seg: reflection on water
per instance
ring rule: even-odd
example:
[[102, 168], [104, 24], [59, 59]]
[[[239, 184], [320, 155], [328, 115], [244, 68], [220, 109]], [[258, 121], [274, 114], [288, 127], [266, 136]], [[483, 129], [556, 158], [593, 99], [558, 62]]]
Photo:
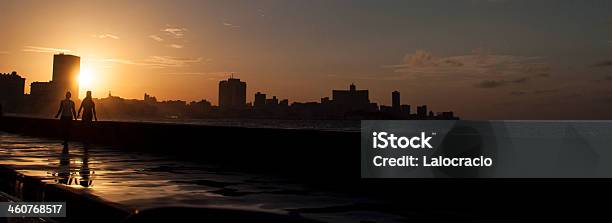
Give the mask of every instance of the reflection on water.
[[[322, 210], [302, 212], [304, 216], [326, 221], [342, 222], [377, 221], [393, 222], [406, 220], [406, 216], [399, 216], [394, 213], [385, 213], [383, 208], [375, 206], [379, 203], [368, 199], [315, 190], [288, 180], [259, 175], [249, 174], [229, 171], [206, 165], [169, 159], [168, 157], [132, 152], [121, 151], [121, 148], [109, 148], [72, 143], [69, 147], [62, 148], [60, 141], [20, 136], [0, 132], [0, 165], [10, 166], [25, 175], [38, 177], [48, 183], [63, 184], [120, 204], [130, 208], [138, 209], [169, 206], [209, 206], [243, 208], [276, 212], [285, 212], [300, 213], [300, 210]], [[349, 208], [366, 206], [372, 208]]]
[[79, 185], [83, 187], [89, 187], [93, 186], [93, 177], [95, 173], [89, 166], [89, 155], [88, 151], [89, 149], [87, 145], [85, 145], [81, 150], [82, 153], [80, 157], [80, 165], [73, 165], [71, 169], [71, 164], [70, 147], [68, 146], [63, 147], [59, 157], [59, 163], [58, 167], [56, 171], [49, 172], [50, 175], [54, 177], [54, 182], [60, 184], [71, 186]]
[[[106, 117], [105, 121], [133, 122], [138, 123], [158, 123], [181, 124], [215, 126], [228, 126], [233, 127], [256, 128], [290, 129], [306, 129], [327, 130], [340, 131], [357, 132], [361, 129], [360, 120], [316, 120], [266, 119], [185, 119], [171, 119], [155, 118], [151, 119], [134, 117], [128, 118], [112, 118]], [[49, 117], [45, 116], [35, 115], [12, 114], [12, 116], [27, 117], [48, 119]]]
[[81, 167], [79, 173], [80, 178], [79, 180], [79, 184], [84, 187], [88, 187], [93, 186], [93, 177], [95, 173], [94, 171], [89, 168], [89, 157], [87, 144], [84, 148], [83, 152], [82, 161]]

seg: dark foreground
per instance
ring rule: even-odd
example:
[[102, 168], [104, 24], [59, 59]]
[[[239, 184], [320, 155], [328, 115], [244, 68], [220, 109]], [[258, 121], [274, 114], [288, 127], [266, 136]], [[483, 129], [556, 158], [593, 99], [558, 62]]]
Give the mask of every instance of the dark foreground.
[[[612, 181], [605, 179], [440, 179], [436, 180], [414, 179], [360, 179], [359, 133], [306, 130], [265, 129], [142, 123], [98, 122], [94, 129], [89, 130], [94, 137], [88, 140], [96, 145], [102, 145], [120, 156], [131, 154], [138, 159], [151, 156], [214, 167], [205, 170], [220, 176], [227, 172], [238, 173], [242, 176], [267, 176], [282, 180], [271, 183], [278, 187], [289, 188], [283, 192], [294, 196], [297, 191], [291, 185], [302, 185], [305, 189], [300, 196], [311, 197], [315, 194], [333, 200], [340, 197], [349, 201], [339, 204], [320, 202], [307, 208], [294, 208], [276, 215], [262, 215], [259, 211], [241, 207], [235, 210], [227, 206], [204, 209], [200, 206], [185, 208], [185, 204], [176, 205], [172, 203], [153, 208], [162, 208], [144, 212], [143, 218], [153, 216], [158, 220], [164, 217], [197, 216], [207, 210], [215, 219], [232, 216], [243, 216], [235, 213], [243, 211], [248, 220], [278, 218], [282, 221], [298, 220], [290, 213], [298, 213], [303, 216], [331, 213], [375, 212], [381, 214], [375, 219], [362, 218], [361, 220], [385, 222], [401, 221], [490, 222], [516, 222], [575, 218], [581, 220], [602, 215], [604, 207], [598, 203], [610, 201]], [[87, 192], [96, 189], [96, 183], [90, 188], [55, 184], [33, 173], [19, 172], [2, 164], [2, 191], [24, 200], [65, 200], [79, 209], [68, 213], [75, 221], [88, 219], [105, 209], [110, 213], [99, 217], [109, 221], [122, 220], [136, 208]], [[0, 122], [0, 131], [24, 135], [49, 138], [44, 140], [48, 142], [58, 137], [56, 129], [59, 123], [54, 120], [8, 117], [4, 117]], [[197, 181], [205, 187], [213, 187], [218, 196], [229, 196], [250, 191], [231, 187], [231, 177], [193, 175], [176, 184], [186, 188], [195, 187], [184, 182]], [[170, 164], [161, 178], [197, 170], [191, 167], [180, 170]], [[73, 136], [77, 140], [84, 140], [84, 129], [75, 125]], [[285, 201], [271, 199], [265, 195], [260, 203], [267, 202], [278, 205]], [[83, 157], [84, 147], [77, 146], [72, 150], [77, 157]], [[137, 178], [138, 174], [125, 174], [123, 181], [129, 181]], [[62, 150], [57, 140], [57, 149], [50, 149], [58, 154], [58, 164]], [[194, 195], [193, 204], [208, 200]], [[105, 161], [104, 156], [89, 156], [91, 160]], [[91, 153], [101, 155], [99, 146], [94, 146]], [[40, 197], [39, 188], [44, 188], [45, 196]], [[256, 197], [242, 197], [254, 203]], [[326, 221], [341, 221], [334, 217]], [[133, 191], [149, 191], [141, 188]], [[69, 202], [79, 203], [84, 205], [73, 205]], [[247, 183], [246, 187], [258, 184]], [[109, 167], [97, 171], [108, 171]]]

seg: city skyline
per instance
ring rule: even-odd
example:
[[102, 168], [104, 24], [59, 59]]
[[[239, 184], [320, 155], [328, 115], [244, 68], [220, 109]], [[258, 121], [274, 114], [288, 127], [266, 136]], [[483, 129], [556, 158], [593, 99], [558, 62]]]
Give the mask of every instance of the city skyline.
[[308, 3], [291, 1], [203, 1], [94, 2], [61, 1], [43, 7], [32, 1], [3, 1], [6, 19], [0, 21], [7, 36], [0, 46], [0, 72], [16, 71], [26, 79], [26, 93], [32, 82], [49, 81], [52, 71], [50, 56], [62, 52], [79, 55], [82, 59], [82, 72], [88, 72], [80, 91], [92, 90], [95, 97], [104, 97], [110, 91], [125, 98], [141, 98], [145, 92], [162, 99], [194, 101], [206, 99], [217, 105], [218, 82], [234, 73], [236, 77], [248, 81], [247, 101], [253, 102], [256, 91], [295, 101], [318, 101], [329, 94], [329, 89], [345, 89], [350, 82], [370, 91], [370, 99], [380, 104], [391, 105], [390, 91], [402, 91], [401, 103], [415, 105], [426, 104], [435, 110], [452, 110], [466, 119], [612, 119], [612, 98], [610, 70], [612, 30], [609, 2], [480, 0], [465, 1], [345, 2], [313, 1]]
[[[265, 93], [256, 92], [253, 101], [247, 102], [247, 83], [233, 76], [218, 82], [218, 104], [214, 105], [206, 99], [188, 102], [183, 100], [162, 100], [158, 101], [156, 97], [145, 92], [142, 100], [134, 99], [126, 99], [109, 93], [105, 98], [92, 98], [99, 103], [98, 107], [107, 118], [129, 118], [133, 119], [152, 118], [167, 118], [174, 119], [197, 118], [232, 118], [307, 119], [348, 120], [371, 119], [398, 119], [429, 120], [434, 119], [445, 120], [460, 119], [455, 116], [453, 111], [437, 111], [429, 110], [426, 105], [417, 106], [416, 113], [411, 113], [411, 106], [407, 104], [401, 104], [400, 91], [391, 91], [392, 105], [379, 104], [370, 100], [368, 89], [357, 89], [356, 85], [350, 84], [347, 90], [332, 90], [332, 97], [323, 97], [318, 101], [300, 102], [296, 101], [289, 103], [288, 99], [279, 100], [276, 95], [268, 99]], [[9, 73], [0, 73], [0, 105], [10, 113], [36, 115], [44, 117], [49, 115], [57, 101], [63, 100], [68, 91], [74, 95], [79, 95], [80, 84], [84, 83], [83, 74], [78, 73], [81, 67], [79, 56], [63, 53], [53, 54], [53, 72], [51, 80], [47, 82], [31, 82], [30, 94], [24, 94], [26, 78], [21, 77], [16, 71]], [[73, 100], [80, 104], [80, 98], [74, 96]], [[88, 89], [84, 89], [89, 94]]]

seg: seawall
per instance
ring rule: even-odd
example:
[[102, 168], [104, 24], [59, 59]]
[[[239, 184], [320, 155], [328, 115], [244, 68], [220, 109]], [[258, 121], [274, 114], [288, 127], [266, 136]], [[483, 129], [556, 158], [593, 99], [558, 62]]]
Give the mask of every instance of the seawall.
[[[74, 121], [71, 133], [71, 140], [82, 141], [86, 140], [92, 143], [114, 146], [123, 150], [129, 150], [153, 153], [159, 153], [205, 163], [214, 164], [223, 168], [227, 167], [293, 175], [301, 177], [340, 177], [348, 179], [356, 179], [360, 177], [360, 134], [356, 132], [347, 132], [312, 130], [231, 127], [178, 124], [105, 121], [94, 122], [93, 128], [87, 128], [78, 121]], [[61, 138], [60, 124], [59, 120], [37, 118], [5, 116], [0, 122], [0, 131], [40, 137]]]

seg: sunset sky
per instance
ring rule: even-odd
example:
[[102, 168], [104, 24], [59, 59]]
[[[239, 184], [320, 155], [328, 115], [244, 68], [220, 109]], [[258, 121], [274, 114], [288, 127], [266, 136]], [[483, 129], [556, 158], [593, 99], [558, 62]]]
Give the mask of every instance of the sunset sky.
[[254, 93], [258, 91], [294, 101], [318, 101], [322, 97], [331, 96], [331, 89], [345, 89], [352, 82], [360, 89], [369, 89], [371, 101], [390, 105], [391, 90], [400, 90], [403, 103], [414, 105], [426, 104], [435, 111], [452, 110], [465, 119], [612, 119], [612, 1], [599, 0], [583, 1], [456, 0], [406, 1], [220, 1], [23, 1], [1, 0], [0, 73], [16, 71], [27, 79], [26, 94], [31, 82], [51, 80], [52, 54], [62, 52], [82, 56], [82, 69], [91, 75], [91, 81], [80, 88], [93, 90], [94, 97], [105, 97], [110, 90], [116, 96], [142, 99], [145, 92], [164, 100], [178, 99], [191, 101], [205, 99], [217, 104], [218, 81], [229, 77], [230, 73], [247, 82], [247, 100], [252, 102]]

